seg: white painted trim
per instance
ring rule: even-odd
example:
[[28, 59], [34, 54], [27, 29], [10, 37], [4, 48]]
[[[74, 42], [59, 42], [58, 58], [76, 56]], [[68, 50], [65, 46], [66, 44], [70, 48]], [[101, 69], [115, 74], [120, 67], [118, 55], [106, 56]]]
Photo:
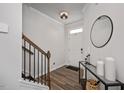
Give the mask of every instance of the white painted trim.
[[49, 87], [45, 85], [42, 85], [39, 83], [40, 84], [36, 83], [32, 82], [34, 81], [30, 82], [27, 80], [21, 80], [23, 79], [19, 80], [20, 86], [23, 90], [23, 88], [26, 89], [32, 89], [45, 90], [49, 90]]

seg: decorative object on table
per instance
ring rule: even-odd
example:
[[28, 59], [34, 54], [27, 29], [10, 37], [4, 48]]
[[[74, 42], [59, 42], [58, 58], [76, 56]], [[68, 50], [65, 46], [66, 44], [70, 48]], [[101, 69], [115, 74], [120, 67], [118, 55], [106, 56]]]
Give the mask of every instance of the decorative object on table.
[[90, 38], [93, 45], [94, 46], [97, 48], [101, 48], [105, 46], [110, 40], [112, 36], [113, 30], [113, 23], [110, 17], [106, 15], [101, 15], [103, 16], [98, 17], [94, 22], [91, 29]]
[[105, 60], [105, 77], [107, 80], [114, 81], [116, 80], [116, 71], [115, 62], [114, 58], [110, 57], [106, 57]]
[[100, 60], [98, 60], [97, 63], [97, 74], [101, 76], [104, 76], [104, 61]]
[[86, 90], [99, 90], [100, 88], [100, 82], [92, 79], [88, 79], [90, 80], [87, 80], [86, 86]]
[[81, 48], [81, 54], [83, 54], [83, 48]]
[[90, 64], [90, 54], [88, 54], [85, 59], [86, 62]]

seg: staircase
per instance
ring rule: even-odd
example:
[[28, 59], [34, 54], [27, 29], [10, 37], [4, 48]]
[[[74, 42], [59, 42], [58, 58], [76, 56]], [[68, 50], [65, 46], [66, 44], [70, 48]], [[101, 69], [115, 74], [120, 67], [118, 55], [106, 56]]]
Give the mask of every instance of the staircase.
[[51, 89], [50, 78], [50, 55], [51, 57], [50, 51], [46, 52], [44, 51], [33, 42], [27, 37], [23, 34], [22, 37], [22, 78], [26, 81], [28, 80], [30, 82], [39, 83], [37, 84], [45, 85], [49, 87], [49, 89]]

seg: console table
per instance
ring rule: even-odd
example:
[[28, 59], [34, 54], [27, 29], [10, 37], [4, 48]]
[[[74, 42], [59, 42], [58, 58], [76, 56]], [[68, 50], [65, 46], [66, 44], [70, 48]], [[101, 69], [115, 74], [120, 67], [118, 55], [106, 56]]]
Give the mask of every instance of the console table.
[[[122, 91], [123, 89], [124, 91], [124, 83], [123, 83], [118, 80], [114, 81], [110, 81], [106, 79], [105, 78], [105, 77], [98, 75], [97, 75], [96, 71], [96, 67], [93, 65], [85, 61], [79, 61], [79, 83], [83, 83], [83, 86], [81, 86], [86, 88], [87, 75], [87, 71], [88, 71], [93, 75], [102, 83], [105, 85], [105, 90], [108, 90], [108, 87], [112, 86], [110, 87], [115, 86], [120, 86]], [[83, 80], [83, 77], [81, 77], [81, 67], [82, 65], [85, 69], [85, 77]]]

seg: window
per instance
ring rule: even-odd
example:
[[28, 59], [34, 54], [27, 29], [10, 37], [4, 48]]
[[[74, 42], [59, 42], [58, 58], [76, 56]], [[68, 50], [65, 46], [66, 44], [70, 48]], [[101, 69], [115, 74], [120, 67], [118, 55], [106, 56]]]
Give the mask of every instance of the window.
[[74, 34], [83, 32], [83, 29], [81, 28], [77, 29], [75, 29], [70, 31], [70, 34]]

